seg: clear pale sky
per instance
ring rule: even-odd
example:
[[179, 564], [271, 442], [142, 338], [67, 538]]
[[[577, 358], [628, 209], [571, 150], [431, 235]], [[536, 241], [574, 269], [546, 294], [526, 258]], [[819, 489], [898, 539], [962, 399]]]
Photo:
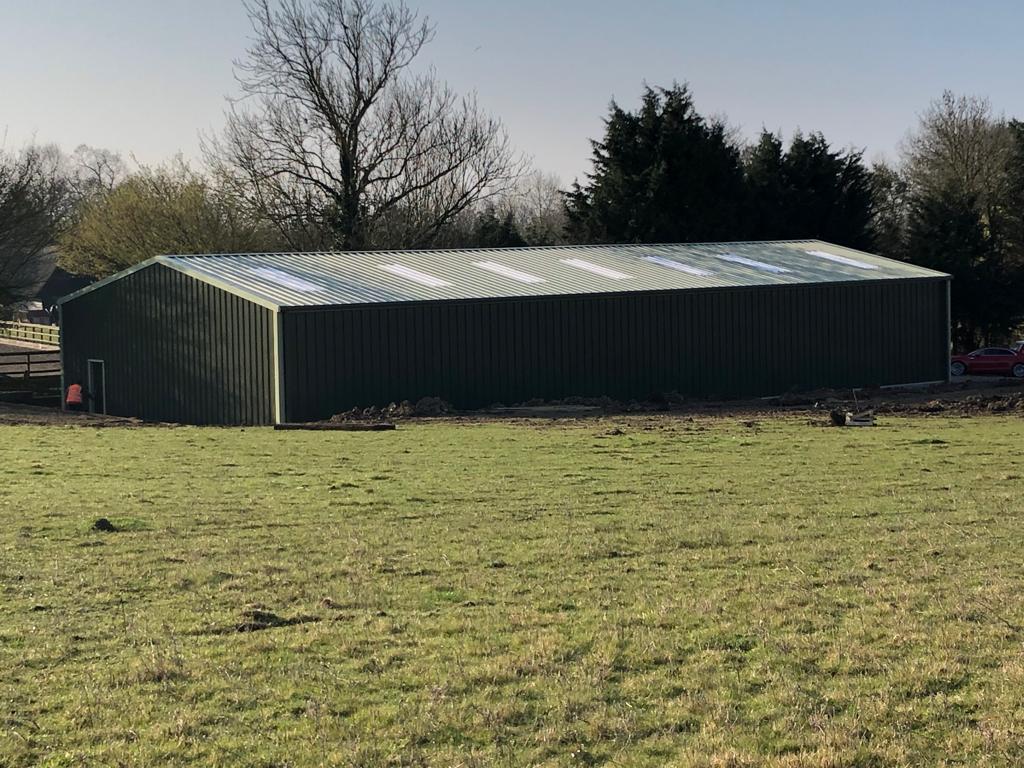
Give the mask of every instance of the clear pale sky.
[[[822, 131], [834, 145], [866, 148], [869, 159], [892, 156], [919, 112], [945, 88], [988, 97], [998, 111], [1024, 118], [1024, 4], [1016, 0], [863, 0], [854, 3], [829, 0], [604, 1], [591, 0], [411, 0], [438, 25], [436, 37], [423, 56], [456, 90], [475, 90], [482, 104], [505, 122], [515, 143], [541, 167], [568, 182], [588, 169], [589, 138], [599, 137], [610, 98], [634, 107], [642, 85], [689, 81], [701, 112], [724, 115], [748, 137], [763, 126], [789, 135], [797, 129]], [[178, 153], [197, 157], [199, 132], [220, 127], [226, 95], [235, 93], [231, 61], [243, 54], [250, 28], [238, 0], [0, 0], [0, 143], [13, 150], [32, 140], [57, 143], [69, 150], [82, 143], [114, 150], [152, 164]]]

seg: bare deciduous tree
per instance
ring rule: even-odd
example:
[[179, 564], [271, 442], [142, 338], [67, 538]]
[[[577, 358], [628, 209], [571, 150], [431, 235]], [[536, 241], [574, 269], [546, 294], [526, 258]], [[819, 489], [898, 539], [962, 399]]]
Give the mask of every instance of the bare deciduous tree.
[[527, 242], [532, 245], [558, 245], [566, 242], [566, 232], [567, 218], [565, 206], [565, 199], [560, 182], [557, 176], [539, 171], [534, 171], [523, 176], [508, 195], [508, 199], [517, 228]]
[[51, 155], [44, 149], [31, 147], [16, 155], [0, 153], [0, 306], [27, 298], [40, 279], [40, 259], [55, 240], [60, 217], [66, 207], [67, 189], [63, 179], [56, 174]]
[[414, 74], [410, 66], [434, 34], [431, 25], [403, 4], [377, 3], [372, 0], [246, 0], [255, 36], [246, 58], [235, 66], [244, 97], [231, 105], [224, 135], [205, 141], [206, 156], [215, 172], [249, 205], [273, 222], [294, 247], [340, 247], [421, 246], [430, 244], [447, 223], [478, 202], [509, 187], [522, 167], [500, 122], [483, 113], [473, 97], [460, 98], [431, 72]]
[[128, 176], [128, 169], [121, 156], [116, 152], [83, 144], [78, 146], [68, 159], [69, 168], [67, 174], [74, 191], [75, 196], [79, 202], [96, 194], [109, 193]]
[[906, 174], [911, 188], [916, 195], [937, 195], [954, 190], [975, 200], [987, 225], [997, 228], [1004, 214], [1003, 205], [1008, 196], [1010, 180], [1007, 170], [1014, 156], [1014, 138], [1005, 119], [994, 114], [988, 99], [971, 96], [959, 96], [947, 91], [922, 114], [918, 129], [906, 140], [904, 149]]
[[1017, 172], [1024, 154], [1024, 144], [1017, 138], [1015, 125], [994, 114], [988, 100], [967, 96], [957, 96], [947, 91], [922, 116], [918, 127], [905, 144], [906, 214], [902, 233], [908, 260], [953, 274], [952, 291], [953, 334], [961, 347], [1004, 342], [1012, 328], [1024, 318], [1020, 298], [1024, 285], [1024, 232], [1019, 211], [1024, 207], [1024, 187]]

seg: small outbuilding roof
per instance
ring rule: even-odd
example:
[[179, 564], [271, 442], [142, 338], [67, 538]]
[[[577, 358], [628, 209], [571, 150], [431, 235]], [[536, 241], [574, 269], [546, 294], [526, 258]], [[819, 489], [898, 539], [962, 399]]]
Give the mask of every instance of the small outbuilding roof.
[[65, 302], [157, 262], [262, 305], [279, 308], [608, 293], [665, 291], [742, 286], [808, 284], [919, 278], [947, 278], [943, 273], [816, 240], [656, 245], [607, 245], [411, 251], [228, 254], [159, 256], [61, 299]]

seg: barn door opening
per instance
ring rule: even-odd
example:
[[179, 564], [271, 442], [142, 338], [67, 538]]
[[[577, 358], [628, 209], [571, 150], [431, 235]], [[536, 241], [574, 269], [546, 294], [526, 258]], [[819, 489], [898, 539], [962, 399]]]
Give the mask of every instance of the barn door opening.
[[104, 361], [90, 359], [88, 363], [88, 392], [90, 396], [88, 400], [89, 411], [93, 413], [106, 414], [107, 410], [106, 406], [105, 367]]

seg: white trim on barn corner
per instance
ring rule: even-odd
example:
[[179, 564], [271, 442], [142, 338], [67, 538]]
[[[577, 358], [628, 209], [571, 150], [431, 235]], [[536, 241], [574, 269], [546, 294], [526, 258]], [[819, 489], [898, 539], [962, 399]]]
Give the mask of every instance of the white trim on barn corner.
[[946, 318], [947, 340], [946, 373], [945, 383], [949, 383], [951, 379], [950, 361], [952, 354], [952, 336], [951, 313], [951, 279], [946, 279]]
[[273, 312], [272, 338], [273, 350], [273, 372], [274, 424], [281, 424], [285, 423], [284, 383], [283, 378], [284, 369], [283, 360], [283, 314], [276, 308]]

